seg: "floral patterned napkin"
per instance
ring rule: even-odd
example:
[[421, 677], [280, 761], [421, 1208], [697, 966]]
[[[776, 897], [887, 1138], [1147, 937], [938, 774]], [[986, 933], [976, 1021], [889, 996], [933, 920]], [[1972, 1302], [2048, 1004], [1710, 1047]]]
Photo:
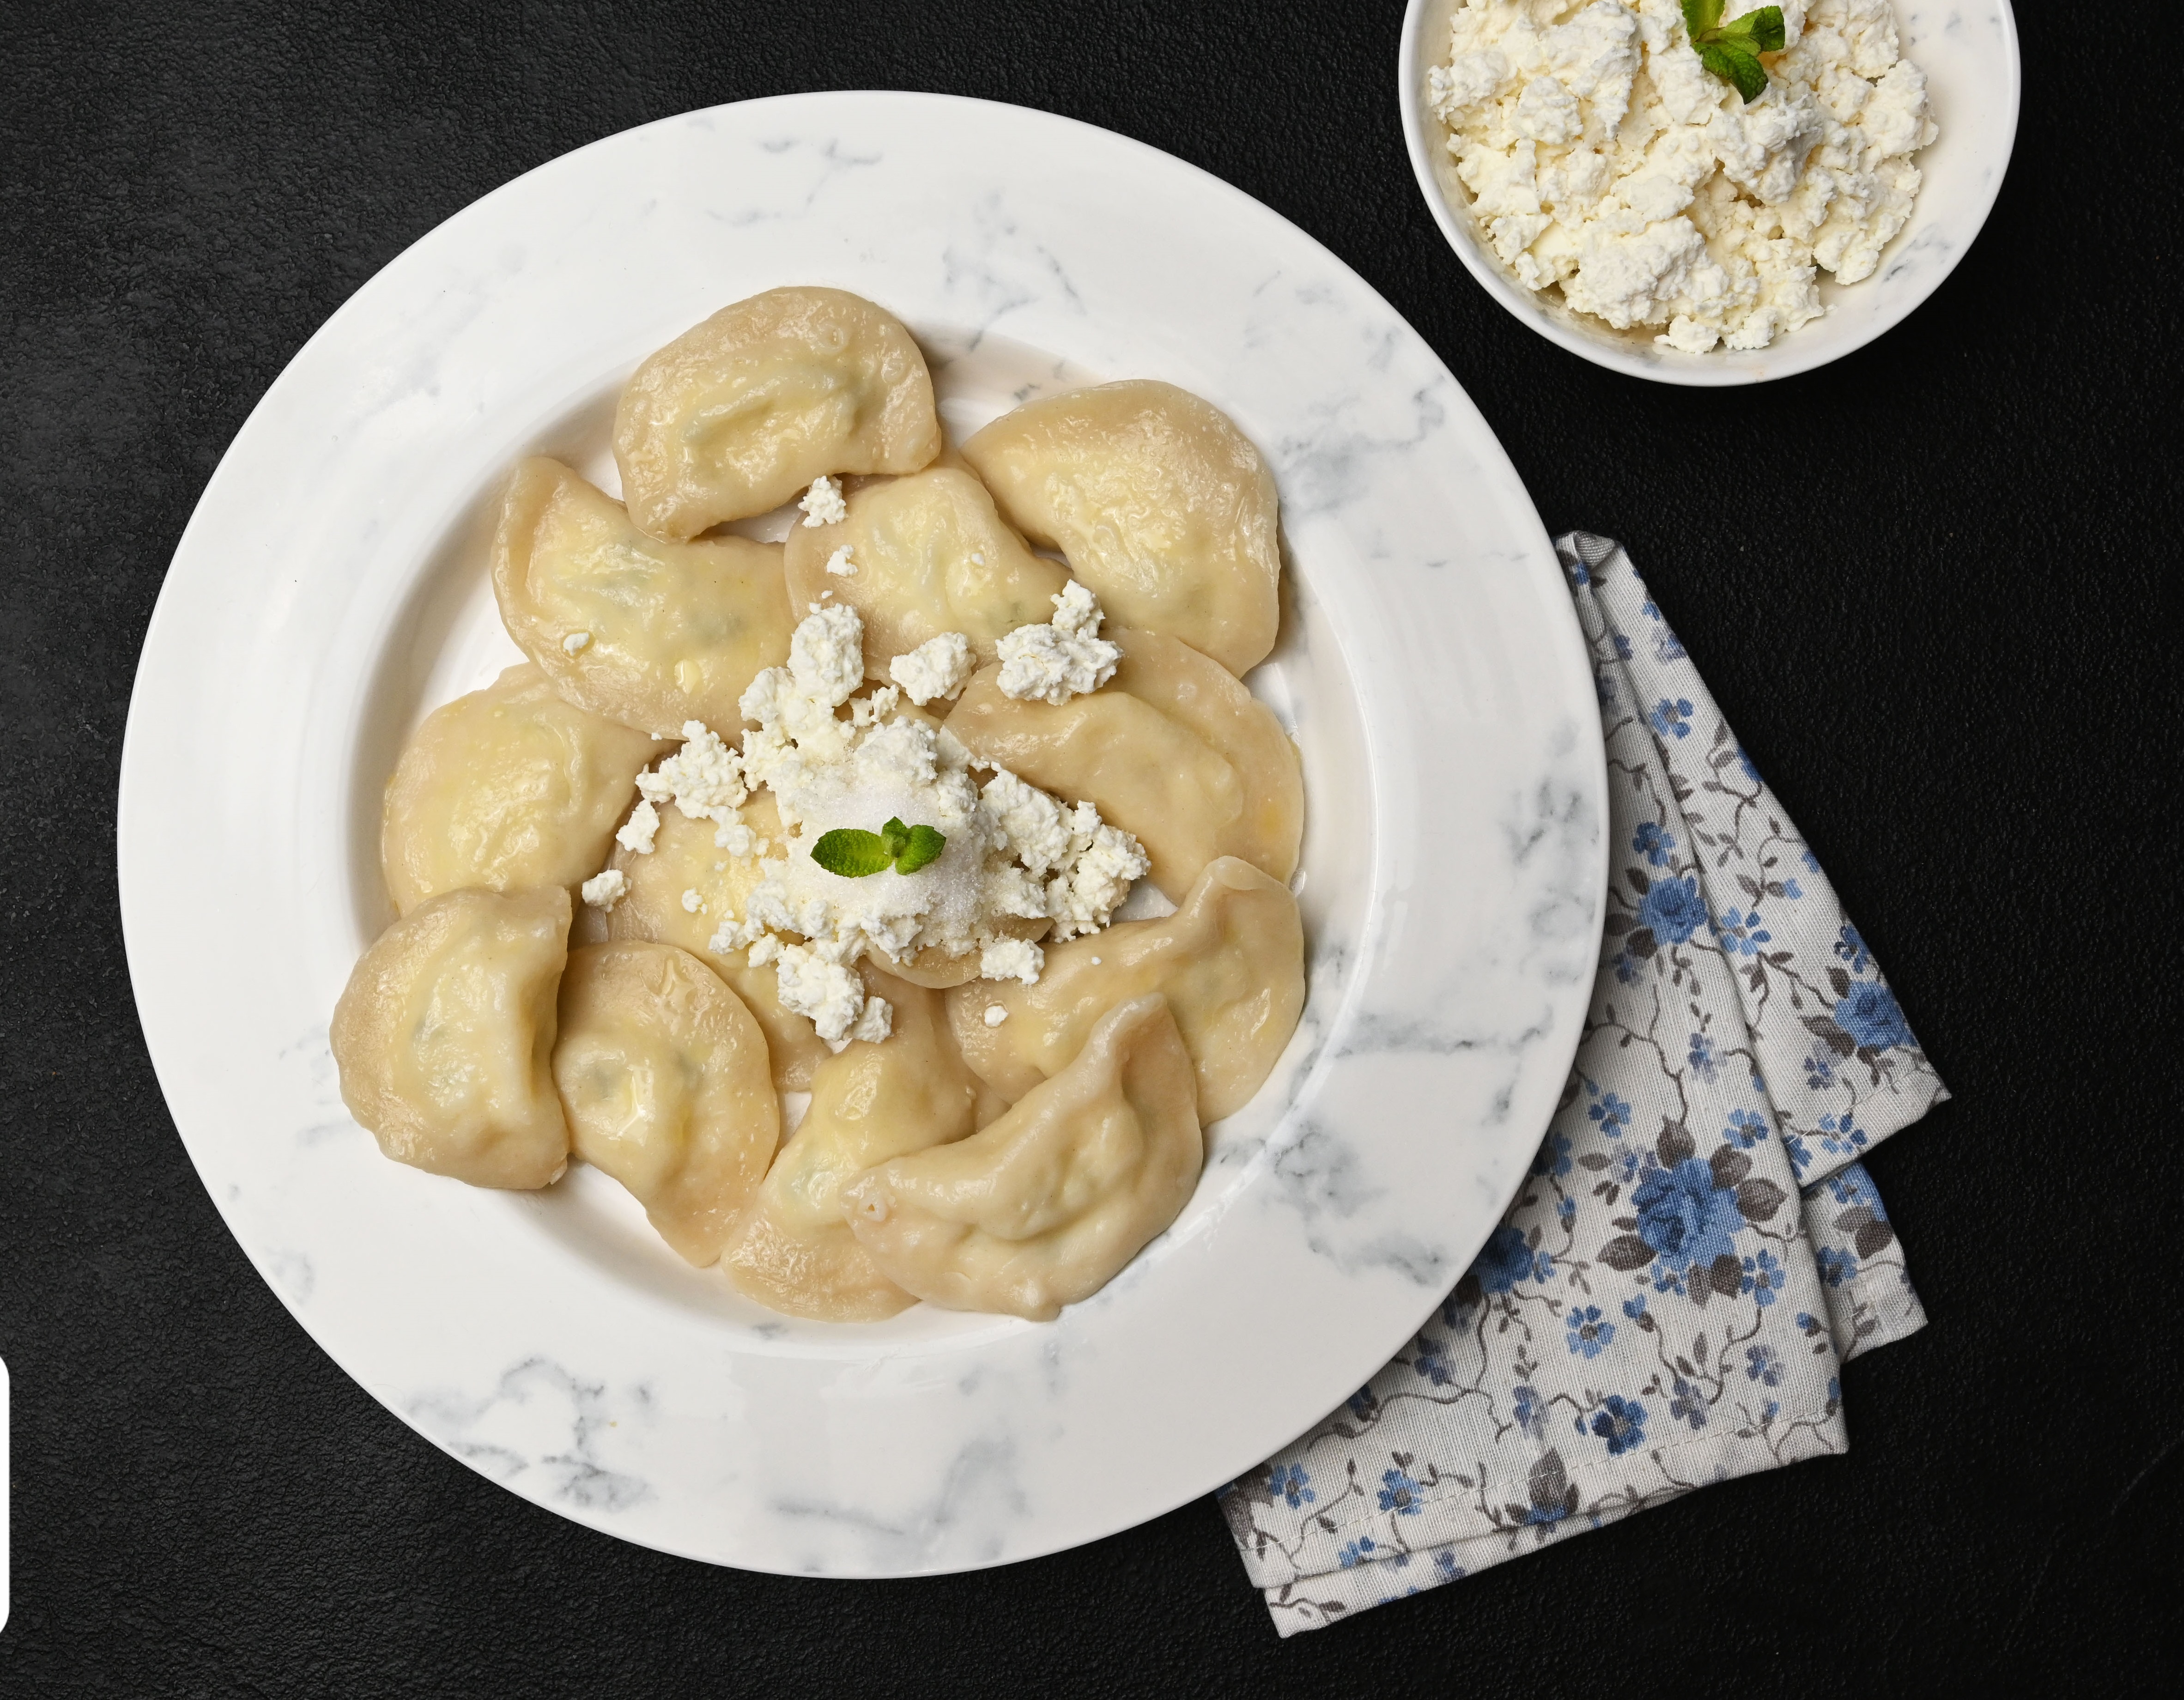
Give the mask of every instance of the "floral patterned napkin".
[[1343, 1409], [1218, 1496], [1248, 1571], [1284, 1636], [1418, 1592], [1726, 1478], [1846, 1449], [1838, 1364], [1917, 1330], [1925, 1318], [1880, 1201], [1857, 1157], [1948, 1095], [1814, 858], [1755, 771], [1623, 549], [1611, 539], [1574, 532], [1557, 542], [1591, 651], [1607, 742], [1612, 871], [1601, 968], [1571, 1079], [1518, 1198], [1431, 1323]]

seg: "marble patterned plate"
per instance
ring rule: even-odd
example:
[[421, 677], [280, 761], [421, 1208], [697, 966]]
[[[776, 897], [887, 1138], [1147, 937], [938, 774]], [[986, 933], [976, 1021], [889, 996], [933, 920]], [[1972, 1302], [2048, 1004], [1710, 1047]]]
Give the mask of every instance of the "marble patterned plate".
[[[128, 724], [118, 833], [130, 966], [152, 1055], [181, 1137], [235, 1237], [312, 1336], [386, 1407], [460, 1459], [538, 1504], [624, 1538], [714, 1563], [864, 1577], [962, 1569], [1046, 1553], [1154, 1517], [1251, 1466], [1336, 1406], [1402, 1343], [1476, 1252], [1514, 1189], [1557, 1099], [1577, 1038], [1600, 926], [1604, 772], [1591, 679], [1548, 540], [1507, 459], [1443, 365], [1357, 276], [1290, 224], [1222, 182], [1127, 139], [1033, 111], [929, 95], [832, 92], [695, 112], [588, 146], [487, 196], [403, 254], [337, 311], [270, 388], [216, 471], [178, 549], [148, 636]], [[339, 1102], [325, 1023], [356, 956], [390, 916], [376, 871], [378, 789], [420, 717], [513, 658], [493, 614], [483, 555], [496, 481], [521, 453], [557, 452], [610, 482], [607, 430], [618, 387], [642, 355], [724, 303], [788, 281], [846, 287], [897, 311], [928, 348], [946, 419], [960, 432], [1041, 388], [1124, 374], [1170, 379], [1227, 409], [1276, 467], [1292, 568], [1282, 645], [1253, 680], [1303, 748], [1311, 817], [1303, 866], [1312, 984], [1304, 1023], [1273, 1080], [1246, 1110], [1210, 1130], [1209, 1166], [1184, 1216], [1104, 1291], [1047, 1325], [916, 1307], [883, 1324], [836, 1328], [772, 1316], [667, 1252], [620, 1189], [582, 1166], [545, 1194], [480, 1191], [386, 1162]]]

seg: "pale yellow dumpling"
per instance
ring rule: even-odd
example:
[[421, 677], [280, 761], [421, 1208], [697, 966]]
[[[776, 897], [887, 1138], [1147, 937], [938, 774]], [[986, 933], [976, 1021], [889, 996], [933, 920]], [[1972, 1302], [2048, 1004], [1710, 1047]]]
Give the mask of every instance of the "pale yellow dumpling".
[[843, 1219], [841, 1189], [862, 1171], [886, 1159], [963, 1138], [974, 1131], [983, 1088], [963, 1062], [950, 1033], [939, 995], [866, 967], [866, 989], [893, 1006], [892, 1036], [879, 1044], [857, 1040], [817, 1066], [807, 1114], [785, 1145], [722, 1254], [722, 1267], [738, 1289], [774, 1310], [825, 1320], [867, 1322], [894, 1315], [915, 1298], [881, 1274]]
[[482, 889], [460, 890], [428, 900], [392, 926], [361, 956], [334, 1012], [329, 1035], [344, 1102], [390, 1158], [481, 1186], [533, 1190], [551, 1184], [565, 1168], [570, 1140], [549, 1064], [557, 1032], [556, 990], [566, 959], [571, 905], [566, 889], [556, 886], [504, 895]]
[[398, 912], [406, 913], [430, 897], [471, 886], [508, 891], [550, 885], [574, 887], [600, 868], [619, 822], [636, 797], [635, 777], [668, 746], [565, 700], [535, 666], [508, 668], [493, 684], [443, 706], [427, 718], [407, 745], [383, 795], [382, 869]]
[[619, 504], [558, 461], [536, 456], [519, 463], [506, 489], [493, 549], [493, 578], [502, 618], [511, 637], [568, 700], [627, 725], [664, 737], [677, 737], [693, 718], [731, 735], [739, 724], [738, 700], [760, 670], [785, 662], [794, 623], [783, 577], [781, 547], [731, 536], [692, 543], [664, 543], [639, 531]]
[[[1162, 919], [1118, 923], [1102, 932], [1046, 947], [1044, 969], [1036, 985], [978, 983], [949, 993], [950, 1022], [968, 1065], [1003, 1096], [1016, 1101], [1072, 1063], [1100, 1020], [1118, 1003], [1156, 991], [1166, 995], [1197, 1073], [1199, 1117], [1208, 1123], [1241, 1109], [1265, 1081], [1295, 1028], [1306, 998], [1302, 930], [1296, 903], [1288, 888], [1234, 858], [1213, 861], [1176, 913]], [[989, 1010], [1006, 1012], [999, 1024], [988, 1024]]]
[[904, 326], [884, 310], [852, 293], [822, 287], [773, 289], [727, 306], [647, 358], [629, 381], [617, 409], [613, 443], [631, 519], [654, 536], [682, 542], [719, 523], [766, 513], [791, 499], [822, 474], [909, 473], [927, 465], [943, 446], [930, 377], [922, 355]]
[[[980, 666], [996, 660], [998, 638], [1020, 626], [1049, 621], [1068, 574], [1055, 562], [1034, 554], [1001, 520], [990, 495], [969, 471], [944, 465], [857, 489], [847, 497], [848, 518], [822, 527], [794, 526], [783, 548], [790, 602], [800, 610], [825, 596], [856, 610], [863, 619], [866, 672], [872, 678], [887, 679], [889, 660], [948, 632], [961, 633]], [[843, 549], [850, 550], [847, 574], [827, 570]]]
[[1228, 671], [1181, 641], [1148, 632], [1111, 629], [1102, 634], [1122, 648], [1124, 657], [1107, 685], [1058, 705], [1008, 698], [1000, 688], [998, 667], [982, 670], [966, 687], [944, 723], [981, 764], [1000, 766], [1057, 797], [1094, 803], [1103, 819], [1135, 834], [1148, 854], [1150, 878], [1172, 901], [1179, 901], [1209, 863], [1220, 856], [1238, 856], [1284, 882], [1295, 872], [1302, 833], [1303, 802], [1300, 757], [1279, 722]]
[[962, 453], [994, 496], [1003, 516], [1035, 544], [1058, 549], [1117, 625], [1163, 633], [1186, 642], [1240, 676], [1273, 649], [1279, 625], [1278, 504], [1273, 481], [1256, 449], [1218, 409], [1166, 382], [1121, 382], [1030, 402], [990, 423], [965, 443]]
[[[763, 872], [761, 856], [735, 856], [716, 845], [715, 823], [687, 817], [673, 804], [660, 805], [654, 850], [641, 854], [617, 846], [611, 864], [630, 882], [626, 894], [608, 913], [608, 933], [613, 939], [654, 939], [679, 946], [702, 959], [738, 995], [766, 1036], [775, 1084], [781, 1090], [802, 1090], [811, 1084], [812, 1068], [828, 1053], [809, 1019], [782, 1006], [775, 968], [750, 966], [744, 949], [716, 952], [710, 944], [725, 915], [739, 915]], [[771, 793], [760, 790], [741, 807], [740, 817], [777, 856], [783, 853], [783, 836]]]
[[879, 1163], [842, 1189], [842, 1207], [857, 1239], [884, 1275], [917, 1296], [948, 1308], [1002, 1312], [1043, 1321], [1097, 1291], [1182, 1211], [1205, 1158], [1190, 1061], [1165, 999], [1156, 994], [1125, 1002], [1106, 1013], [1067, 1067], [1028, 1092], [1010, 1112], [967, 1139]]
[[732, 1225], [749, 1201], [779, 1143], [780, 1107], [770, 1079], [765, 1037], [738, 998], [705, 963], [672, 945], [629, 941], [581, 947], [571, 953], [560, 988], [559, 1037], [552, 1055], [552, 1070], [575, 1154], [617, 1179], [645, 1207], [649, 1219], [680, 1257], [702, 1268], [716, 1262]]

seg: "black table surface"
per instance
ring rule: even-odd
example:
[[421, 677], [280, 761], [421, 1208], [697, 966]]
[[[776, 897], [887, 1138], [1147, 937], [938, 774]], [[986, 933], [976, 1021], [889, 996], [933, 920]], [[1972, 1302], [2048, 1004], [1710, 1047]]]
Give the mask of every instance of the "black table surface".
[[[1490, 301], [1450, 254], [1412, 184], [1395, 108], [1401, 1], [945, 0], [873, 5], [276, 4], [8, 3], [0, 111], [0, 657], [7, 970], [0, 978], [0, 1352], [14, 1377], [14, 1606], [0, 1644], [5, 1694], [1121, 1693], [1910, 1692], [2026, 1679], [2129, 1691], [2177, 1658], [2184, 1508], [2184, 1290], [2178, 1274], [2177, 888], [2178, 644], [2157, 600], [2176, 534], [2176, 478], [2152, 443], [2176, 399], [2176, 163], [2152, 72], [2133, 70], [2134, 8], [2025, 8], [2024, 110], [2008, 181], [1976, 247], [1912, 320], [1825, 371], [1748, 391], [1693, 392], [1611, 376], [1548, 345]], [[1925, 1333], [1848, 1367], [1849, 1455], [1734, 1482], [1324, 1631], [1279, 1642], [1208, 1500], [1078, 1551], [973, 1575], [873, 1584], [796, 1580], [711, 1569], [622, 1544], [534, 1508], [442, 1454], [377, 1404], [310, 1343], [227, 1235], [174, 1134], [134, 1016], [114, 888], [114, 780], [137, 650], [173, 547], [214, 464], [259, 396], [319, 323], [392, 256], [479, 195], [570, 148], [679, 110], [805, 88], [891, 86], [971, 94], [1054, 110], [1135, 137], [1217, 173], [1293, 220], [1360, 270], [1439, 349], [1506, 444], [1547, 524], [1624, 538], [1747, 744], [1812, 840], [1956, 1097], [1872, 1158], [1932, 1319]]]

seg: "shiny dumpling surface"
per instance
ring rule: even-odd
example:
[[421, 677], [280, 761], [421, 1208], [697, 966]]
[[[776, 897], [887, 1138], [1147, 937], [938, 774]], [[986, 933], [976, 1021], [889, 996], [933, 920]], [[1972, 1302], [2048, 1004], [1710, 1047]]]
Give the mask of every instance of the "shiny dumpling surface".
[[574, 1153], [621, 1182], [645, 1207], [650, 1222], [677, 1253], [694, 1265], [710, 1265], [766, 1171], [779, 1140], [780, 1106], [772, 1083], [764, 1035], [740, 1000], [702, 961], [672, 945], [643, 940], [582, 946], [571, 952], [559, 996], [559, 1034], [550, 1062]]
[[471, 886], [507, 891], [551, 885], [573, 887], [599, 869], [617, 827], [635, 798], [635, 776], [667, 747], [639, 732], [567, 702], [536, 666], [506, 669], [493, 684], [443, 705], [428, 716], [406, 746], [383, 794], [382, 870], [398, 912], [406, 913], [430, 897]]
[[822, 474], [909, 473], [930, 463], [943, 444], [926, 361], [905, 328], [885, 310], [852, 293], [825, 287], [783, 287], [730, 304], [655, 353], [637, 368], [618, 404], [613, 443], [630, 516], [639, 527], [658, 538], [685, 541], [716, 524], [766, 513], [788, 501]]
[[736, 1287], [759, 1302], [788, 1313], [833, 1322], [883, 1319], [914, 1302], [914, 1296], [881, 1274], [841, 1214], [841, 1190], [861, 1172], [887, 1159], [961, 1139], [973, 1132], [983, 1089], [956, 1050], [939, 995], [866, 967], [867, 989], [893, 1006], [892, 1034], [883, 1043], [856, 1041], [820, 1062], [812, 1078], [811, 1106], [767, 1174], [722, 1255], [722, 1267]]
[[[1265, 1081], [1295, 1028], [1305, 1000], [1302, 928], [1295, 900], [1287, 887], [1239, 860], [1224, 858], [1210, 865], [1175, 914], [1156, 920], [1121, 922], [1099, 933], [1045, 947], [1045, 962], [1038, 984], [978, 983], [949, 994], [950, 1022], [969, 1066], [1004, 1097], [1017, 1100], [1071, 1064], [1105, 1014], [1122, 1002], [1157, 991], [1166, 996], [1197, 1075], [1197, 1114], [1208, 1123], [1240, 1110]], [[997, 1006], [1006, 1013], [998, 1024], [989, 1026], [986, 1012]]]
[[[888, 660], [945, 633], [961, 632], [980, 666], [996, 660], [998, 638], [1020, 626], [1049, 621], [1068, 574], [1056, 563], [1032, 553], [1000, 517], [992, 498], [972, 474], [956, 466], [937, 465], [911, 476], [866, 486], [847, 495], [847, 519], [822, 527], [794, 526], [784, 544], [784, 563], [791, 604], [804, 608], [831, 591], [835, 600], [856, 609], [864, 622], [866, 670], [870, 677], [886, 679]], [[850, 549], [850, 573], [829, 573], [827, 565], [843, 548]]]
[[1156, 994], [1117, 1005], [1095, 1025], [1070, 1066], [1027, 1094], [1008, 1112], [967, 1139], [879, 1163], [842, 1189], [843, 1207], [856, 1237], [882, 1271], [906, 1290], [948, 1308], [1008, 1313], [1040, 1321], [1097, 1291], [1181, 1212], [1202, 1168], [1204, 1151], [1191, 1065], [1165, 999]]
[[1186, 642], [1240, 676], [1273, 649], [1279, 626], [1278, 499], [1273, 479], [1256, 449], [1218, 409], [1173, 385], [1138, 379], [1031, 401], [987, 425], [961, 450], [995, 498], [1004, 517], [1036, 544], [1058, 549], [1117, 625], [1164, 633]]
[[982, 764], [1001, 766], [1060, 798], [1092, 801], [1104, 819], [1135, 834], [1148, 854], [1150, 878], [1172, 901], [1180, 901], [1207, 864], [1220, 856], [1237, 856], [1284, 882], [1295, 870], [1303, 827], [1303, 789], [1298, 753], [1272, 712], [1221, 666], [1174, 638], [1132, 629], [1110, 629], [1102, 634], [1122, 648], [1123, 658], [1108, 684], [1059, 704], [1011, 699], [1000, 689], [1000, 668], [983, 669], [966, 685], [945, 724]]
[[740, 722], [738, 700], [760, 670], [786, 661], [794, 623], [783, 577], [781, 547], [730, 536], [690, 543], [665, 543], [638, 530], [620, 504], [554, 460], [532, 456], [518, 464], [504, 493], [493, 549], [493, 579], [500, 613], [511, 637], [568, 701], [660, 737], [678, 737], [692, 718], [732, 735]]
[[330, 1040], [344, 1102], [390, 1158], [481, 1186], [532, 1190], [552, 1183], [565, 1168], [570, 1140], [549, 1063], [557, 1033], [556, 990], [566, 959], [571, 902], [559, 885], [505, 895], [473, 888], [426, 900], [389, 928], [360, 957], [332, 1017]]

